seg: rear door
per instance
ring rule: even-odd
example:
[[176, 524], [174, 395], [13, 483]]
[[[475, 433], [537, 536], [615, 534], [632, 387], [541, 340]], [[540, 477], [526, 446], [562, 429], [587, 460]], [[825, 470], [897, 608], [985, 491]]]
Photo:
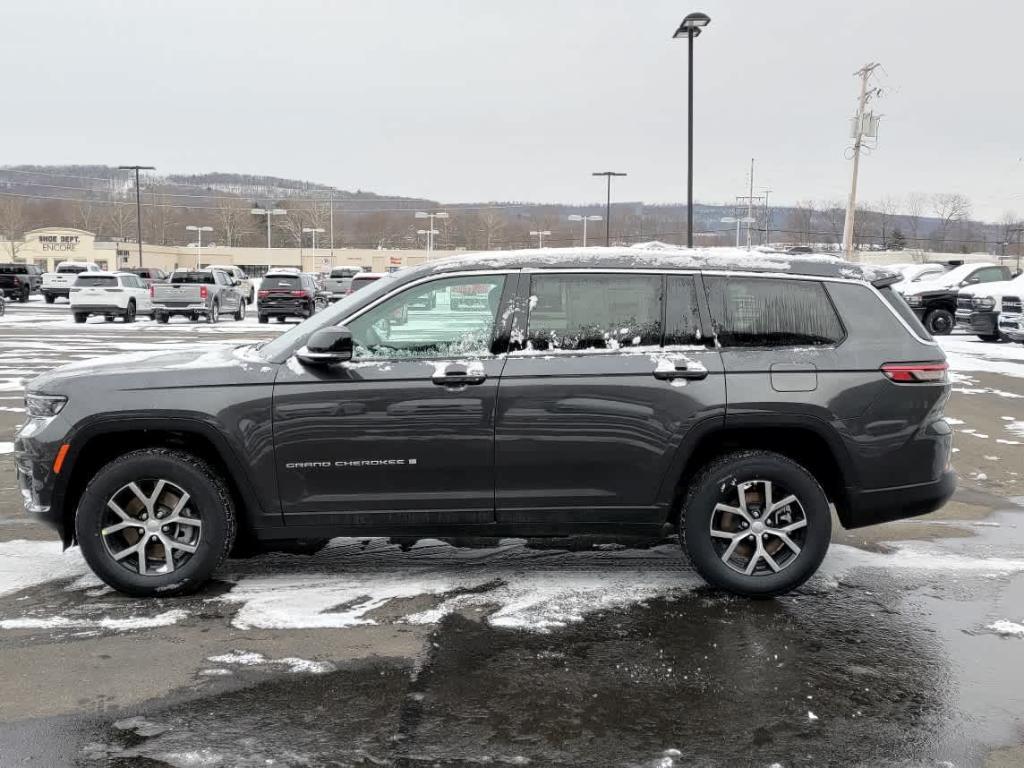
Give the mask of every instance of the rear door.
[[513, 336], [521, 348], [511, 352], [502, 375], [495, 436], [496, 518], [500, 524], [572, 529], [573, 524], [649, 524], [663, 522], [671, 498], [683, 441], [711, 423], [721, 424], [725, 406], [725, 383], [719, 353], [707, 341], [696, 274], [643, 272], [550, 272], [523, 273]]

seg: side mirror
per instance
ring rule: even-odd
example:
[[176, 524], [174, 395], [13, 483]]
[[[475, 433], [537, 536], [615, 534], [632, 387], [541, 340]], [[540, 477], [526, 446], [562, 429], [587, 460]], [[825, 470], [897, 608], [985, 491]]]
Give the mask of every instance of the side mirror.
[[234, 287], [241, 285], [241, 281], [236, 278], [231, 278], [231, 285]]
[[318, 366], [327, 366], [352, 360], [353, 350], [353, 343], [351, 333], [345, 326], [335, 326], [321, 329], [313, 333], [305, 346], [295, 354], [297, 358], [303, 365]]

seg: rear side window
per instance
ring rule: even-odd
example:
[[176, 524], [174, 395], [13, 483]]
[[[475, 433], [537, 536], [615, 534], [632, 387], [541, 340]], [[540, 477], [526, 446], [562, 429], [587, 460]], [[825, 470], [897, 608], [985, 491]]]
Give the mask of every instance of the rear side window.
[[75, 281], [74, 285], [77, 287], [117, 287], [118, 284], [117, 277], [113, 276], [98, 275], [83, 273]]
[[662, 333], [661, 310], [662, 277], [655, 275], [593, 275], [553, 274], [532, 276], [530, 287], [530, 306], [527, 330], [528, 345], [536, 350], [563, 349], [567, 350], [614, 349], [661, 344]]
[[982, 283], [998, 281], [1002, 281], [1008, 278], [1001, 267], [990, 267], [977, 270], [968, 282], [975, 283]]
[[832, 346], [841, 342], [846, 335], [836, 312], [821, 283], [814, 281], [765, 278], [752, 278], [707, 276], [705, 280], [713, 327], [721, 346], [746, 347], [818, 346]]
[[692, 277], [670, 276], [667, 280], [666, 322], [664, 344], [668, 346], [677, 345], [693, 345], [702, 343], [696, 284]]

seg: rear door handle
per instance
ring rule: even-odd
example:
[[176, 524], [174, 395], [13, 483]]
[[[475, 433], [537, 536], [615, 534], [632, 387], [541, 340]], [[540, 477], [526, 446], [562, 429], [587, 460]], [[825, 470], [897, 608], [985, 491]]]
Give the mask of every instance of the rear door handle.
[[453, 366], [445, 369], [443, 373], [436, 373], [432, 376], [432, 380], [435, 385], [449, 386], [478, 385], [483, 383], [487, 378], [486, 373], [479, 371], [470, 372], [464, 368]]
[[689, 369], [686, 364], [677, 364], [674, 369], [656, 370], [652, 373], [657, 380], [672, 380], [676, 379], [697, 380], [705, 379], [708, 375], [708, 371], [704, 367]]

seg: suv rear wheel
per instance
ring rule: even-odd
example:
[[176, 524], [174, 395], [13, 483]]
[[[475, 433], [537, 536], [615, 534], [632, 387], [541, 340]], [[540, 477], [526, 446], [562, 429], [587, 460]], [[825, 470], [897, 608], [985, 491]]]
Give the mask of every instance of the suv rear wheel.
[[236, 530], [234, 505], [223, 479], [206, 463], [184, 451], [160, 448], [151, 448], [129, 452], [105, 465], [87, 485], [76, 512], [76, 534], [84, 556], [93, 571], [107, 584], [126, 595], [143, 597], [180, 595], [195, 591], [204, 584], [232, 548]]
[[697, 571], [712, 585], [743, 596], [768, 597], [783, 594], [801, 585], [817, 570], [828, 549], [831, 533], [831, 514], [827, 497], [820, 485], [804, 467], [782, 455], [766, 451], [744, 451], [724, 455], [705, 466], [693, 480], [683, 504], [679, 526], [681, 542]]

